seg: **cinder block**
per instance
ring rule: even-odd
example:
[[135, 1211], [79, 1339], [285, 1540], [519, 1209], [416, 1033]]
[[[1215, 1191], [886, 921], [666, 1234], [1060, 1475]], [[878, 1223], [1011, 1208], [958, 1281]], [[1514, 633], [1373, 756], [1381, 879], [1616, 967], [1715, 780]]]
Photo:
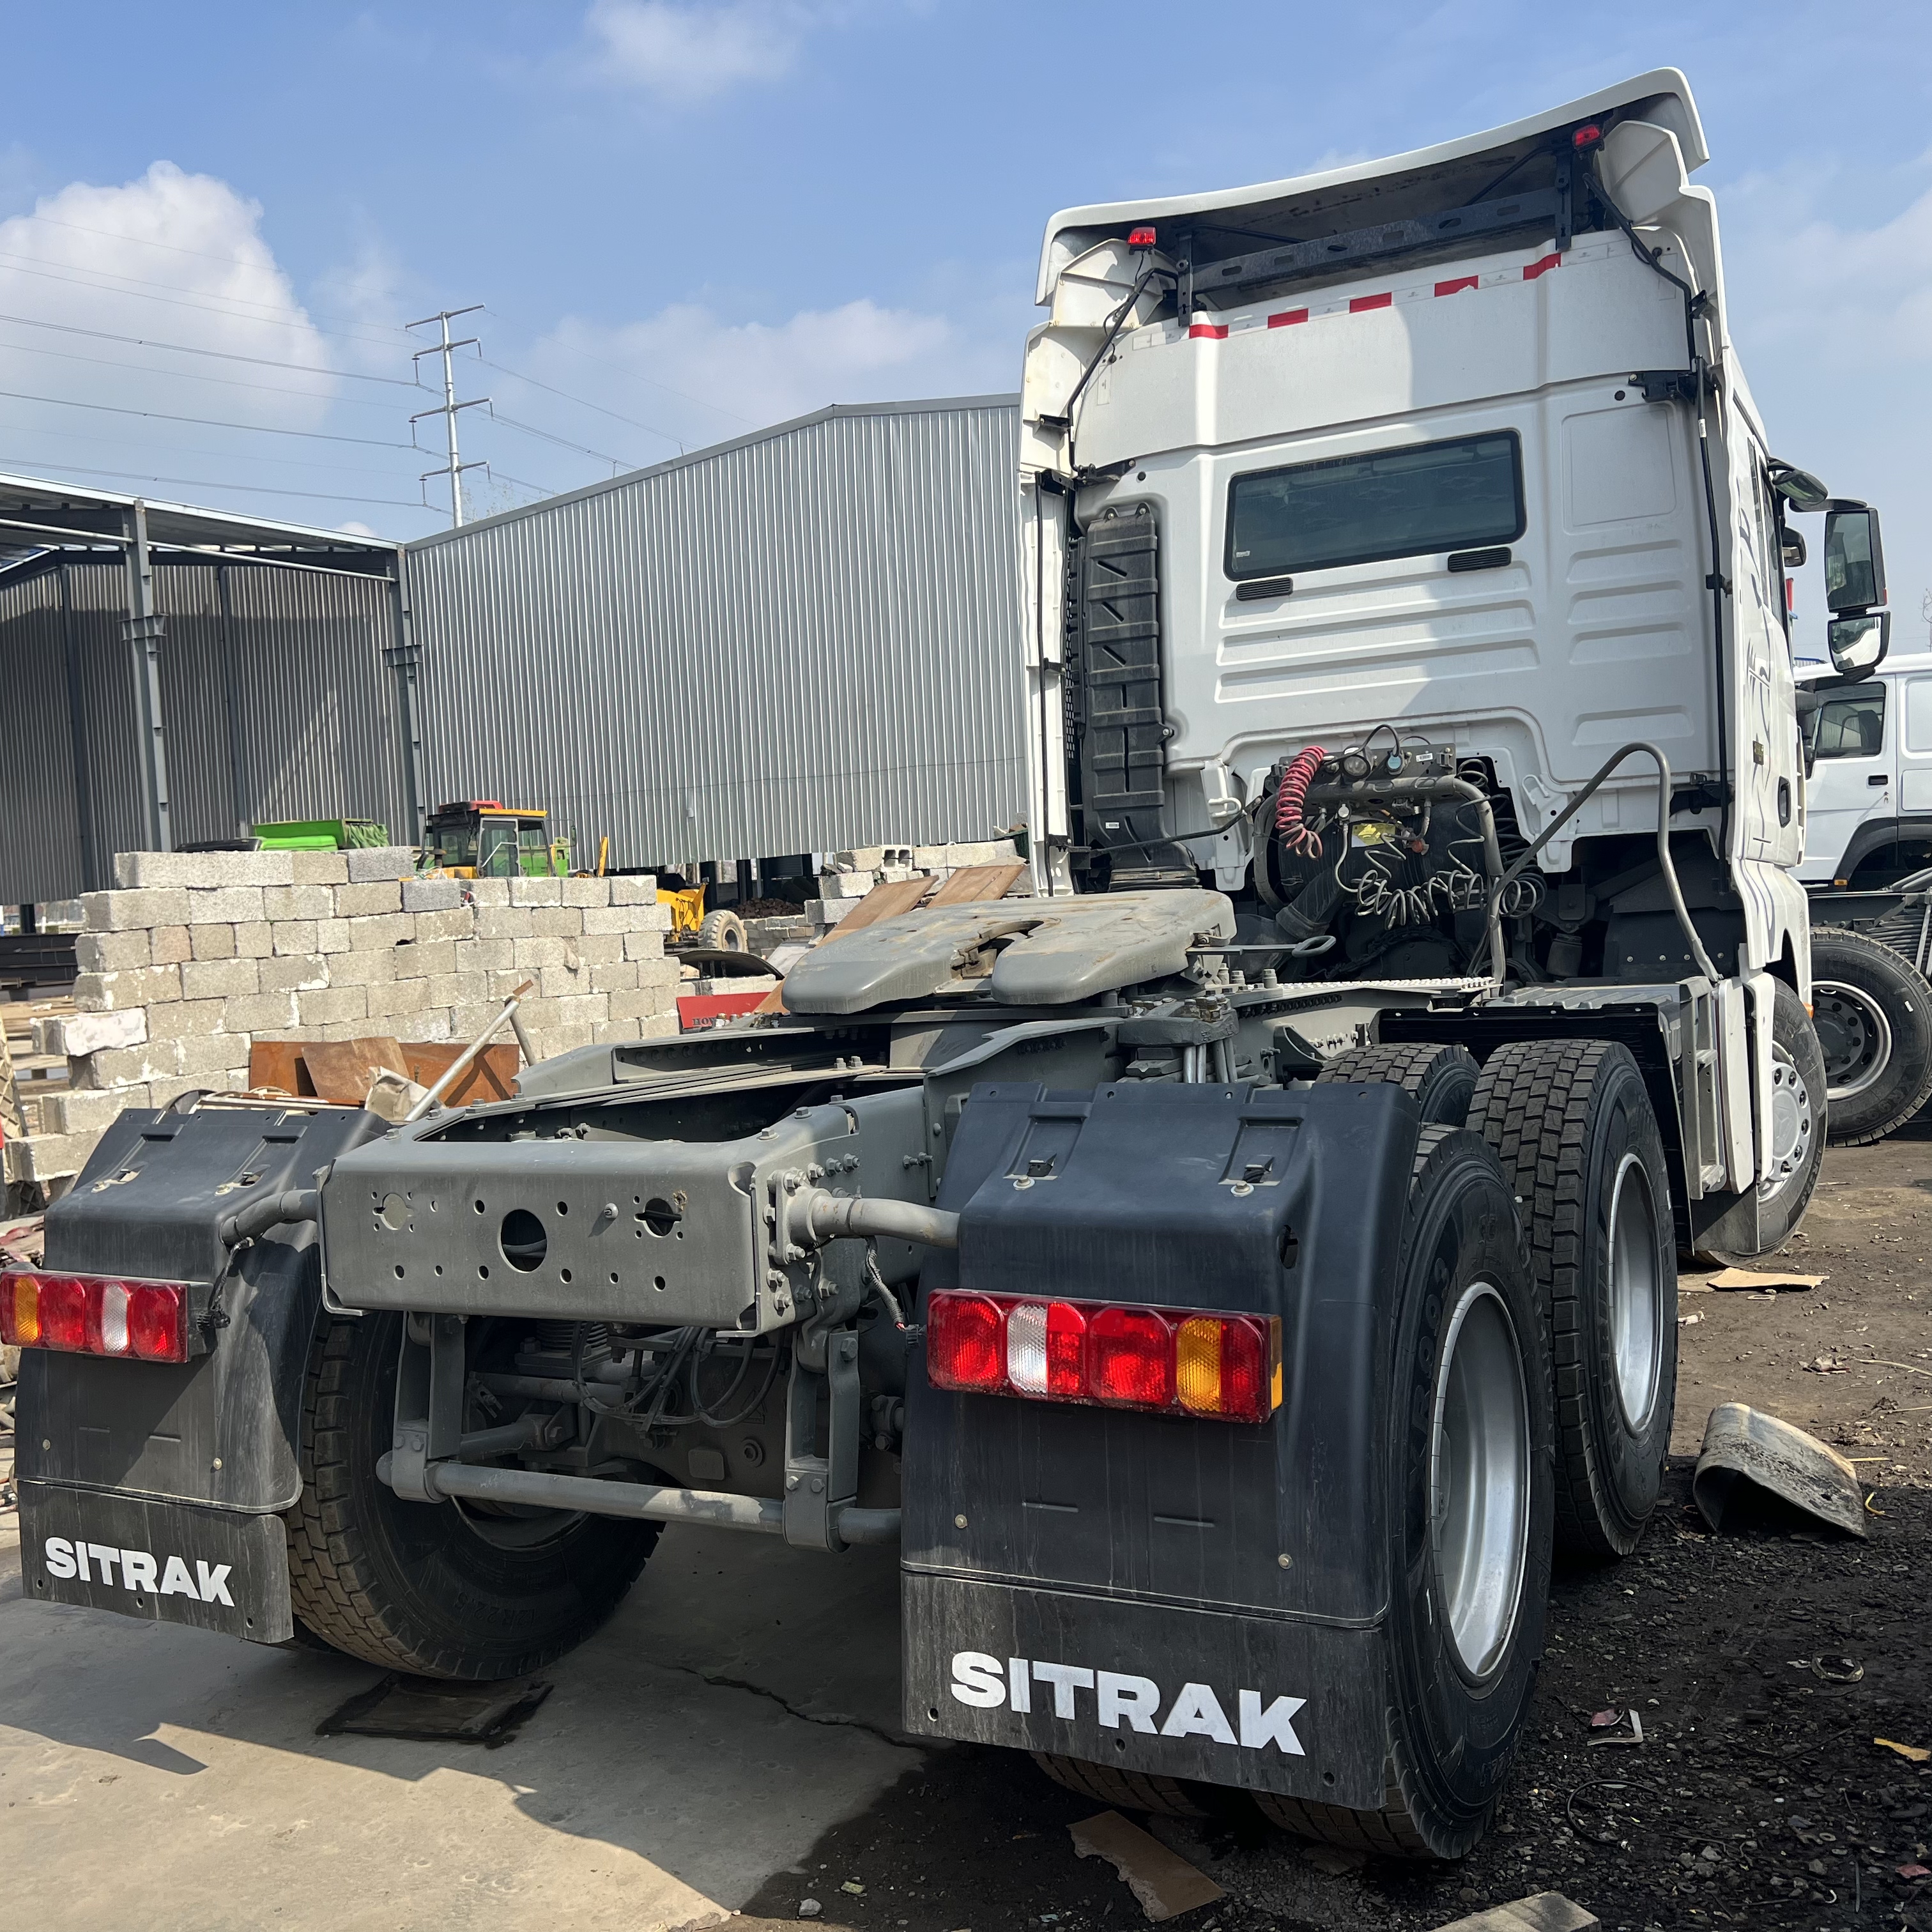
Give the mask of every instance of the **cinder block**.
[[348, 920], [351, 951], [391, 950], [400, 941], [414, 938], [413, 920], [410, 916], [399, 913]]
[[286, 884], [293, 879], [292, 855], [286, 852], [172, 854], [136, 852], [118, 854], [115, 861], [117, 885], [133, 889], [171, 888], [218, 889], [232, 886], [254, 887]]
[[452, 910], [416, 914], [415, 936], [418, 940], [466, 939], [473, 933], [476, 914], [466, 906]]
[[601, 1045], [634, 1042], [640, 1036], [640, 1022], [634, 1018], [608, 1020], [594, 1025], [592, 1030], [592, 1042]]
[[595, 1022], [586, 1021], [566, 1023], [552, 1030], [550, 1036], [550, 1043], [545, 1057], [550, 1057], [592, 1044], [594, 1040]]
[[320, 951], [318, 938], [321, 922], [313, 920], [290, 919], [274, 920], [270, 923], [272, 954], [281, 956], [314, 956]]
[[424, 939], [419, 938], [397, 950], [397, 974], [398, 978], [427, 979], [455, 970], [455, 942], [450, 939]]
[[508, 881], [512, 906], [553, 907], [562, 904], [562, 881], [551, 877], [514, 878]]
[[258, 1032], [276, 1033], [295, 1027], [297, 1019], [296, 997], [292, 992], [242, 995], [228, 1000], [224, 1025], [230, 1033], [253, 1034]]
[[[448, 1009], [452, 1036], [467, 1040], [472, 1039], [494, 1019], [502, 1003], [496, 1000], [478, 1000], [456, 1004]], [[514, 1035], [506, 1035], [506, 1038], [514, 1040]]]
[[98, 974], [146, 967], [152, 963], [152, 934], [145, 928], [128, 932], [82, 933], [76, 940], [76, 968], [80, 972]]
[[432, 1006], [451, 1010], [485, 1002], [488, 997], [489, 976], [486, 972], [477, 970], [465, 972], [451, 971], [428, 979], [428, 997]]
[[122, 932], [189, 922], [189, 894], [184, 888], [129, 890], [83, 894], [80, 899], [83, 930], [89, 933]]
[[682, 981], [681, 962], [660, 953], [657, 957], [637, 961], [639, 986], [672, 990]]
[[446, 1042], [460, 1036], [454, 1032], [446, 1010], [427, 1007], [420, 1015], [398, 1022], [400, 1040], [409, 1042]]
[[[556, 1024], [556, 1007], [555, 1001], [535, 998], [526, 998], [519, 1010], [527, 1030], [536, 1038], [541, 1048], [542, 1036]], [[500, 1008], [503, 999], [507, 998], [513, 986], [494, 1002]]]
[[537, 936], [574, 937], [583, 933], [585, 914], [582, 909], [559, 905], [531, 907], [524, 915], [528, 922], [527, 931]]
[[638, 984], [639, 968], [633, 962], [593, 964], [590, 969], [590, 990], [605, 994], [635, 990]]
[[194, 890], [188, 894], [188, 922], [242, 924], [261, 921], [263, 917], [263, 889], [259, 886], [224, 886], [210, 890]]
[[334, 1022], [366, 1019], [368, 1009], [368, 989], [366, 986], [332, 985], [326, 988], [304, 992], [298, 994], [297, 1006], [300, 1024], [304, 1028]]
[[463, 904], [463, 882], [454, 877], [404, 880], [401, 890], [402, 910], [413, 913], [443, 912], [456, 909]]
[[260, 964], [260, 990], [263, 994], [316, 990], [325, 988], [330, 983], [327, 963], [320, 956], [292, 954], [278, 956]]
[[181, 997], [181, 968], [172, 965], [132, 969], [112, 974], [81, 974], [76, 976], [72, 996], [79, 1012], [102, 1012], [146, 1006]]
[[584, 929], [586, 933], [621, 934], [640, 928], [639, 907], [632, 904], [615, 904], [586, 909], [584, 914]]
[[16, 1178], [42, 1184], [68, 1178], [81, 1172], [100, 1138], [99, 1133], [90, 1132], [68, 1135], [40, 1136], [20, 1142], [12, 1151], [22, 1157], [16, 1165], [10, 1160], [9, 1172]]
[[568, 940], [560, 937], [544, 938], [524, 937], [511, 942], [512, 957], [510, 964], [518, 971], [526, 973], [542, 968], [562, 967], [566, 962]]
[[639, 932], [654, 931], [661, 934], [670, 932], [672, 926], [670, 908], [661, 904], [640, 908], [640, 915], [635, 922], [634, 929]]
[[424, 980], [394, 980], [387, 986], [372, 986], [369, 989], [369, 1016], [372, 1019], [397, 1018], [421, 1013], [429, 1004], [428, 984]]
[[508, 907], [511, 902], [511, 882], [506, 879], [475, 879], [462, 882], [468, 899], [475, 907], [500, 909]]
[[186, 1000], [159, 1005], [150, 1009], [151, 1037], [166, 1037], [182, 1041], [216, 1034], [224, 1030], [226, 1003], [224, 998], [211, 998], [200, 1000]]
[[346, 855], [337, 850], [291, 853], [293, 884], [332, 888], [348, 884], [349, 870]]
[[634, 990], [610, 992], [608, 996], [609, 1017], [614, 1018], [646, 1019], [665, 1012], [673, 998], [668, 988], [641, 987]]
[[190, 936], [191, 958], [198, 961], [232, 958], [237, 956], [235, 928], [217, 926], [198, 926], [186, 928]]
[[178, 964], [192, 958], [191, 928], [184, 926], [155, 927], [150, 934], [152, 962], [156, 965]]
[[35, 1023], [36, 1038], [43, 1042], [38, 1051], [74, 1057], [139, 1045], [148, 1038], [148, 1015], [146, 1009], [137, 1007], [124, 1010], [58, 1017]]
[[49, 1134], [59, 1136], [75, 1133], [98, 1133], [110, 1125], [126, 1105], [146, 1105], [146, 1089], [143, 1088], [133, 1090], [142, 1096], [139, 1101], [130, 1101], [124, 1091], [68, 1091], [51, 1094], [41, 1102]]
[[315, 921], [334, 918], [336, 910], [335, 893], [328, 886], [308, 884], [267, 889], [263, 894], [263, 916], [271, 921]]
[[562, 904], [583, 908], [608, 908], [610, 902], [610, 880], [589, 876], [572, 877], [560, 880]]
[[150, 1091], [150, 1104], [155, 1108], [164, 1108], [184, 1093], [213, 1091], [229, 1084], [225, 1079], [211, 1076], [185, 1076], [152, 1083]]
[[385, 880], [399, 880], [414, 875], [416, 855], [413, 848], [405, 846], [349, 850], [346, 854], [350, 883], [357, 884]]
[[396, 975], [395, 955], [393, 947], [331, 956], [330, 977], [331, 985], [371, 986], [392, 983]]
[[852, 848], [832, 854], [831, 863], [836, 869], [846, 873], [860, 873], [877, 870], [886, 862], [886, 853], [890, 848]]
[[340, 888], [334, 894], [336, 915], [342, 919], [398, 913], [401, 907], [401, 886], [397, 880], [384, 883], [358, 884]]
[[249, 1054], [247, 1036], [217, 1032], [182, 1040], [180, 1042], [180, 1074], [224, 1085], [245, 1084], [245, 1069]]
[[839, 900], [853, 901], [863, 898], [878, 882], [878, 874], [872, 870], [832, 875], [820, 880], [821, 897], [828, 902]]
[[510, 940], [523, 939], [530, 935], [530, 914], [526, 910], [506, 906], [479, 908], [475, 913], [473, 932], [478, 939]]
[[674, 1012], [668, 1012], [654, 1018], [644, 1019], [640, 1022], [640, 1038], [646, 1040], [656, 1038], [676, 1036], [681, 1030], [679, 1021]]
[[567, 964], [542, 968], [538, 973], [539, 994], [545, 998], [560, 999], [589, 990], [587, 970], [580, 965], [573, 966]]
[[640, 962], [662, 959], [665, 956], [662, 934], [656, 932], [634, 932], [624, 934], [624, 955], [626, 958]]
[[250, 994], [261, 991], [261, 963], [250, 958], [190, 962], [180, 969], [182, 998], [190, 1000]]
[[346, 952], [351, 950], [351, 937], [348, 929], [348, 922], [340, 918], [315, 922], [316, 935], [315, 952], [326, 956]]
[[70, 1087], [79, 1090], [105, 1090], [174, 1076], [181, 1070], [182, 1048], [179, 1041], [154, 1040], [124, 1048], [104, 1050], [70, 1061]]
[[623, 941], [622, 935], [610, 933], [586, 935], [563, 941], [567, 949], [574, 950], [580, 962], [587, 965], [616, 963], [623, 957]]
[[516, 940], [506, 938], [472, 940], [457, 942], [456, 964], [458, 970], [485, 970], [495, 968], [508, 968], [514, 964]]
[[606, 881], [610, 886], [609, 902], [611, 905], [656, 904], [658, 884], [656, 874], [642, 874], [611, 877]]
[[272, 926], [264, 920], [238, 925], [231, 929], [234, 934], [236, 957], [268, 958], [272, 952]]

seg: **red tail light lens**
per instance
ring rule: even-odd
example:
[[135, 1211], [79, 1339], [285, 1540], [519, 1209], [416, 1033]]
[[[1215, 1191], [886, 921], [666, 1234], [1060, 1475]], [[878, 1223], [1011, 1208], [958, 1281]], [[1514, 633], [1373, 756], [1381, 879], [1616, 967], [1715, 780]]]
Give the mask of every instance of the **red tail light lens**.
[[943, 1292], [932, 1294], [928, 1303], [927, 1361], [928, 1378], [938, 1388], [1250, 1422], [1267, 1421], [1282, 1400], [1280, 1318]]
[[1128, 238], [1130, 247], [1137, 249], [1151, 248], [1156, 245], [1156, 232], [1154, 226], [1142, 226], [1132, 229]]
[[1005, 1383], [1005, 1316], [1002, 1307], [988, 1298], [946, 1292], [934, 1295], [928, 1312], [927, 1355], [928, 1376], [941, 1388], [970, 1392], [998, 1390]]
[[1089, 1393], [1097, 1402], [1147, 1408], [1166, 1408], [1172, 1402], [1174, 1383], [1174, 1343], [1168, 1321], [1152, 1310], [1107, 1308], [1096, 1316], [1091, 1324]]
[[190, 1287], [186, 1284], [139, 1282], [118, 1278], [20, 1271], [0, 1274], [0, 1341], [12, 1346], [154, 1361], [183, 1362], [190, 1357]]

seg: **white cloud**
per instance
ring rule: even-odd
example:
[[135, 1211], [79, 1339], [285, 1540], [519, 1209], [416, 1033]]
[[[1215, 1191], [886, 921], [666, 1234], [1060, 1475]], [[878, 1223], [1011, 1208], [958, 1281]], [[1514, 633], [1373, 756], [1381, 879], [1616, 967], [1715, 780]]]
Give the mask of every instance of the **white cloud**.
[[[258, 229], [262, 209], [220, 181], [157, 160], [141, 178], [117, 187], [71, 184], [38, 201], [32, 214], [0, 222], [0, 314], [33, 321], [0, 322], [0, 388], [20, 393], [292, 426], [308, 425], [322, 415], [334, 385], [320, 372], [330, 362], [323, 342]], [[254, 364], [140, 347], [108, 335], [261, 359]], [[47, 426], [81, 428], [80, 411], [44, 411]], [[254, 387], [206, 380], [238, 377]]]
[[595, 0], [586, 20], [587, 29], [600, 46], [602, 70], [610, 77], [677, 103], [701, 102], [742, 84], [770, 81], [782, 76], [794, 62], [811, 16], [805, 8], [784, 0], [728, 0], [724, 4], [672, 4], [672, 0]]
[[[700, 304], [676, 304], [640, 322], [610, 328], [568, 318], [536, 348], [537, 373], [581, 393], [586, 363], [604, 370], [604, 396], [610, 407], [661, 428], [691, 447], [837, 404], [1003, 391], [1016, 386], [1019, 339], [988, 341], [940, 315], [884, 308], [865, 298], [829, 310], [800, 311], [781, 323], [727, 322]], [[608, 380], [613, 366], [622, 373], [616, 386]]]

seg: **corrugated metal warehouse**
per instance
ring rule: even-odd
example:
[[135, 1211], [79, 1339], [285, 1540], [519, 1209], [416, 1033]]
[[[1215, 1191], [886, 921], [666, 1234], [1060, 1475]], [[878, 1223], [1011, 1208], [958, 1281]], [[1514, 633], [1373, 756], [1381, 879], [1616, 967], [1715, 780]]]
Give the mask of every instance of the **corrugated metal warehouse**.
[[385, 543], [18, 478], [0, 478], [0, 688], [6, 693], [0, 766], [0, 904], [43, 903], [111, 884], [115, 852], [237, 838], [257, 820], [345, 814], [382, 819], [403, 836], [412, 836], [404, 653], [398, 649], [397, 552]]
[[1024, 809], [1016, 400], [1001, 397], [830, 408], [747, 437], [410, 545], [405, 553], [412, 634], [422, 659], [425, 757], [431, 799], [484, 796], [545, 806], [589, 854], [608, 835], [612, 866], [656, 866], [700, 857], [776, 856], [872, 844], [984, 839]]

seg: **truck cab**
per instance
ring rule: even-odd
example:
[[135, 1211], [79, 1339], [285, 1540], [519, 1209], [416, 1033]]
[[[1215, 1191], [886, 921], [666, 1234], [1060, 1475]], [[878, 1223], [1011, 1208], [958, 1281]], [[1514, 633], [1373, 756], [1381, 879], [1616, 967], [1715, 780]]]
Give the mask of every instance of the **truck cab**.
[[568, 844], [565, 842], [552, 842], [548, 834], [547, 812], [543, 808], [507, 807], [496, 800], [482, 799], [443, 803], [433, 811], [425, 826], [422, 856], [426, 867], [454, 877], [491, 878], [562, 876], [570, 870]]
[[1801, 720], [1809, 768], [1804, 850], [1797, 876], [1810, 888], [1880, 889], [1932, 864], [1932, 655], [1890, 661], [1865, 676], [1848, 682], [1823, 664], [1798, 666]]

